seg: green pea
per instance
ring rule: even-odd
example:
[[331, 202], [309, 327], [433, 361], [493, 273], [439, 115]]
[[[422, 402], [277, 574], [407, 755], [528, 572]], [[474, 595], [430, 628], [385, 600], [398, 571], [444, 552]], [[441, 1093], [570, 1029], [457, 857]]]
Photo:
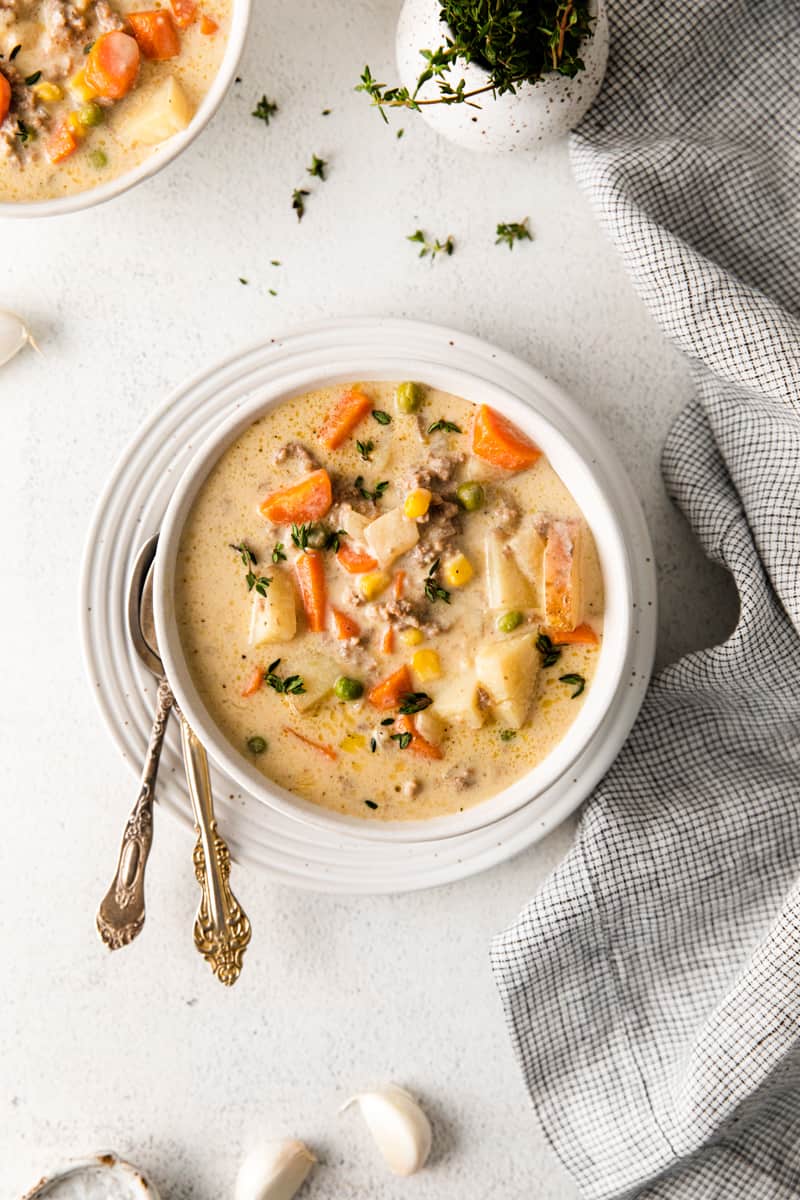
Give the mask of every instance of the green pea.
[[359, 699], [363, 695], [364, 687], [363, 683], [359, 680], [343, 676], [339, 676], [335, 682], [334, 687], [334, 693], [340, 700], [347, 701], [354, 701]]
[[250, 737], [247, 742], [247, 747], [250, 752], [256, 755], [262, 754], [267, 748], [267, 742], [263, 737], [255, 735], [257, 736]]
[[87, 128], [96, 127], [103, 123], [105, 116], [103, 109], [100, 105], [93, 101], [86, 104], [79, 109], [77, 114], [77, 118], [80, 124]]
[[483, 487], [479, 483], [473, 482], [463, 482], [457, 489], [456, 493], [458, 501], [465, 510], [469, 512], [477, 511], [483, 507], [485, 500], [485, 495]]
[[497, 620], [496, 624], [499, 631], [503, 633], [510, 633], [519, 626], [523, 619], [522, 615], [519, 611], [513, 610], [502, 614]]
[[399, 384], [396, 391], [396, 404], [399, 412], [409, 414], [416, 412], [422, 405], [425, 393], [422, 385], [415, 382], [406, 381]]
[[100, 149], [96, 149], [91, 152], [89, 156], [89, 161], [92, 166], [98, 169], [105, 168], [108, 164], [108, 159], [106, 153]]

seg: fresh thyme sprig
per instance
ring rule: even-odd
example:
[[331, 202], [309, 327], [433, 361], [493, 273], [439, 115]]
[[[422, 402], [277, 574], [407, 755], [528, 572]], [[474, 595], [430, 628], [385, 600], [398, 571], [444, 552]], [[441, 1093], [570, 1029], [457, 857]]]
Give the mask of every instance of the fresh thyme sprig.
[[432, 263], [439, 254], [452, 255], [454, 251], [455, 245], [453, 237], [449, 235], [443, 242], [438, 239], [430, 240], [422, 229], [417, 229], [413, 235], [408, 235], [407, 240], [420, 245], [419, 258], [430, 256]]
[[540, 633], [537, 639], [536, 646], [542, 657], [542, 667], [546, 668], [555, 664], [561, 656], [562, 650], [561, 646], [554, 644], [548, 635], [544, 633]]
[[450, 603], [450, 592], [441, 586], [438, 582], [437, 575], [440, 565], [440, 560], [438, 557], [433, 563], [429, 569], [424, 584], [424, 593], [429, 602], [434, 603], [439, 599], [448, 604]]
[[307, 173], [311, 176], [319, 179], [323, 181], [326, 179], [325, 171], [327, 166], [327, 161], [320, 158], [315, 154], [313, 154], [311, 164], [307, 169]]
[[455, 423], [443, 418], [440, 418], [429, 426], [427, 431], [428, 435], [441, 431], [452, 433], [462, 433], [462, 429]]
[[[585, 66], [579, 55], [581, 43], [592, 31], [588, 0], [532, 0], [523, 6], [515, 0], [440, 0], [440, 20], [452, 33], [436, 50], [421, 49], [420, 54], [424, 64], [412, 90], [401, 86], [390, 87], [376, 80], [367, 64], [355, 89], [366, 94], [387, 121], [385, 108], [399, 107], [419, 111], [423, 105], [465, 103], [474, 105], [474, 98], [483, 94], [515, 93], [521, 82], [537, 83], [544, 74], [552, 71], [569, 77], [576, 75]], [[454, 85], [449, 74], [459, 61], [480, 64], [488, 73], [486, 84], [467, 90], [463, 77]], [[439, 94], [420, 96], [421, 90], [432, 79], [435, 83]]]
[[516, 241], [528, 240], [532, 241], [533, 239], [527, 225], [528, 219], [527, 217], [521, 222], [497, 223], [495, 245], [507, 244], [511, 251]]
[[377, 502], [389, 486], [389, 480], [378, 482], [372, 492], [366, 487], [363, 476], [359, 475], [354, 482], [356, 488], [364, 499]]
[[291, 675], [282, 679], [275, 673], [281, 661], [280, 657], [269, 665], [264, 675], [264, 679], [268, 686], [280, 694], [292, 694], [297, 695], [305, 693], [304, 679], [299, 675]]
[[256, 554], [243, 542], [238, 544], [229, 544], [231, 549], [239, 556], [246, 569], [246, 580], [248, 591], [255, 589], [259, 595], [266, 596], [266, 592], [271, 583], [270, 577], [256, 575], [253, 568], [257, 566]]
[[272, 560], [275, 565], [283, 561], [285, 561], [287, 557], [284, 551], [284, 544], [278, 541], [272, 551]]
[[305, 198], [310, 194], [308, 190], [300, 188], [294, 188], [292, 195], [292, 208], [297, 215], [298, 221], [301, 221], [305, 213]]
[[346, 536], [346, 530], [329, 530], [324, 525], [317, 523], [305, 523], [300, 525], [292, 524], [291, 529], [291, 540], [296, 547], [304, 552], [309, 549], [322, 551], [331, 550], [335, 553], [340, 549], [340, 538]]
[[278, 111], [278, 104], [270, 101], [266, 95], [262, 95], [251, 115], [256, 118], [264, 121], [266, 125], [269, 125], [271, 119]]
[[370, 440], [365, 441], [357, 440], [356, 445], [359, 455], [365, 461], [369, 462], [371, 454], [375, 447], [374, 441]]

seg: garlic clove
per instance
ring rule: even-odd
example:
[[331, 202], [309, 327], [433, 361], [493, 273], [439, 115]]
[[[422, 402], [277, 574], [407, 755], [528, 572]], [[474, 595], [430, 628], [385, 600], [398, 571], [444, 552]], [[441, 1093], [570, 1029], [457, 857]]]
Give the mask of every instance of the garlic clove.
[[249, 1154], [242, 1163], [237, 1176], [235, 1188], [235, 1200], [291, 1200], [302, 1185], [316, 1161], [315, 1157], [304, 1143], [295, 1138], [268, 1142]]
[[33, 348], [38, 349], [29, 330], [23, 321], [14, 313], [0, 309], [0, 367], [10, 361], [26, 344], [30, 344]]
[[407, 1092], [395, 1085], [389, 1084], [379, 1089], [354, 1096], [343, 1106], [343, 1110], [357, 1103], [374, 1140], [392, 1172], [402, 1176], [412, 1175], [424, 1167], [430, 1153], [432, 1142], [432, 1132], [429, 1120], [416, 1101]]

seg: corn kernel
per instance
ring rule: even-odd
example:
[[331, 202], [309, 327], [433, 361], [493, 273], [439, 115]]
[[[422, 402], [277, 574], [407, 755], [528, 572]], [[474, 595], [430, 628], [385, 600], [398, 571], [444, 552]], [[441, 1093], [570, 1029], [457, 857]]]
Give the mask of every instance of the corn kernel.
[[416, 488], [407, 495], [404, 504], [404, 514], [407, 518], [416, 519], [425, 515], [428, 511], [431, 499], [431, 493], [428, 489], [422, 488]]
[[415, 653], [412, 660], [412, 667], [418, 678], [423, 682], [439, 678], [441, 674], [441, 666], [438, 653], [431, 649], [422, 649]]
[[50, 103], [60, 100], [63, 96], [63, 91], [58, 85], [47, 81], [42, 81], [33, 86], [32, 91], [41, 102]]
[[361, 735], [355, 734], [347, 734], [339, 745], [341, 749], [349, 753], [353, 753], [365, 748], [366, 742], [365, 738]]
[[358, 581], [359, 590], [367, 601], [374, 599], [383, 592], [390, 582], [389, 576], [384, 571], [374, 571], [361, 574]]
[[464, 554], [460, 553], [443, 565], [443, 571], [446, 582], [452, 587], [463, 587], [472, 579], [474, 572], [472, 565]]
[[418, 645], [424, 640], [424, 636], [421, 630], [415, 627], [411, 627], [400, 632], [399, 637], [402, 642], [408, 646]]
[[84, 69], [82, 67], [69, 81], [69, 87], [72, 92], [85, 102], [94, 98], [95, 92], [86, 82]]
[[86, 131], [81, 122], [78, 113], [75, 111], [68, 113], [67, 122], [69, 128], [75, 136], [81, 138], [85, 135]]

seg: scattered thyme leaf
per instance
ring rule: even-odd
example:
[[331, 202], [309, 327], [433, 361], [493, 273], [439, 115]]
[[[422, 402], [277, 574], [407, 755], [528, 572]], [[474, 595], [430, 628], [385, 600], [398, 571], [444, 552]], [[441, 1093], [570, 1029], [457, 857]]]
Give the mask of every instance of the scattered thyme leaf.
[[359, 454], [364, 461], [370, 461], [370, 456], [375, 447], [375, 443], [371, 440], [364, 442], [357, 439], [356, 446]]
[[244, 285], [248, 285], [249, 284], [249, 280], [248, 279], [243, 277], [239, 277], [239, 280], [240, 284]]
[[271, 119], [278, 111], [278, 107], [277, 103], [270, 101], [266, 95], [262, 95], [251, 115], [256, 118], [264, 121], [266, 125], [269, 125]]
[[433, 703], [432, 699], [427, 693], [421, 692], [411, 692], [403, 695], [399, 711], [403, 715], [412, 715], [422, 711], [427, 708]]
[[326, 177], [325, 173], [327, 166], [327, 161], [320, 158], [315, 154], [313, 154], [311, 164], [307, 169], [307, 173], [313, 177], [325, 181]]
[[514, 739], [517, 735], [517, 731], [512, 729], [504, 729], [500, 731], [500, 737], [502, 741], [506, 742]]
[[322, 110], [322, 114], [323, 116], [327, 116], [331, 114], [332, 110], [329, 108], [327, 108]]
[[381, 720], [380, 724], [383, 726], [391, 726], [395, 721], [395, 717], [388, 717]]
[[396, 734], [391, 734], [390, 738], [398, 743], [399, 749], [404, 750], [409, 746], [412, 740], [412, 734], [407, 731]]
[[542, 657], [542, 667], [546, 668], [555, 664], [561, 656], [562, 651], [561, 646], [553, 644], [548, 634], [540, 633], [537, 639], [536, 646]]
[[399, 141], [400, 138], [401, 140], [404, 135], [404, 130], [401, 126], [396, 132], [396, 137]]
[[376, 810], [378, 808], [378, 804], [371, 800], [365, 800], [364, 802], [366, 806], [372, 810]]
[[503, 244], [507, 244], [511, 251], [516, 241], [533, 240], [527, 224], [528, 218], [526, 217], [522, 222], [498, 223], [496, 227], [496, 235], [495, 245]]
[[264, 676], [264, 680], [270, 688], [280, 694], [298, 695], [306, 692], [303, 678], [296, 674], [290, 675], [283, 679], [276, 674], [277, 668], [282, 660], [277, 658], [267, 669]]
[[16, 136], [19, 141], [24, 144], [33, 139], [34, 135], [33, 134], [23, 120], [17, 119], [17, 125]]
[[373, 736], [370, 740], [370, 749], [372, 753], [375, 753], [377, 749], [377, 739]]
[[570, 673], [559, 677], [559, 681], [571, 686], [575, 687], [576, 690], [570, 695], [572, 699], [576, 698], [584, 692], [586, 684], [585, 677], [577, 673]]
[[378, 482], [372, 492], [366, 487], [363, 476], [359, 475], [354, 481], [354, 485], [364, 499], [371, 500], [377, 502], [389, 486], [389, 480]]
[[24, 81], [27, 86], [32, 86], [36, 84], [41, 78], [42, 74], [42, 70], [37, 70], [30, 75], [26, 77]]
[[453, 236], [449, 235], [443, 242], [438, 239], [430, 240], [422, 229], [417, 229], [413, 235], [408, 235], [407, 240], [420, 245], [419, 257], [423, 258], [429, 255], [432, 263], [440, 253], [449, 256], [453, 254], [455, 246]]
[[438, 599], [448, 604], [450, 603], [450, 592], [440, 586], [436, 577], [440, 566], [440, 560], [438, 557], [431, 566], [424, 582], [424, 594], [430, 603], [435, 603]]
[[270, 261], [270, 265], [277, 267], [281, 266], [281, 262], [282, 261], [274, 259]]
[[295, 188], [292, 194], [292, 209], [296, 212], [298, 221], [301, 221], [305, 213], [305, 206], [304, 199], [310, 194], [307, 189]]
[[390, 414], [382, 410], [372, 410], [372, 416], [379, 425], [386, 426], [391, 423], [391, 418]]
[[269, 289], [268, 290], [269, 294], [274, 297], [278, 295], [277, 291], [275, 289], [271, 288]]
[[429, 426], [427, 431], [428, 435], [440, 431], [444, 431], [448, 433], [462, 433], [462, 429], [455, 423], [443, 418], [440, 418]]
[[272, 560], [275, 565], [283, 561], [285, 561], [287, 557], [284, 551], [284, 544], [278, 541], [272, 551]]
[[[13, 62], [16, 57], [22, 48], [20, 44], [16, 44], [9, 54], [9, 62]], [[88, 49], [84, 52], [88, 53]], [[91, 46], [88, 48], [91, 49]]]

